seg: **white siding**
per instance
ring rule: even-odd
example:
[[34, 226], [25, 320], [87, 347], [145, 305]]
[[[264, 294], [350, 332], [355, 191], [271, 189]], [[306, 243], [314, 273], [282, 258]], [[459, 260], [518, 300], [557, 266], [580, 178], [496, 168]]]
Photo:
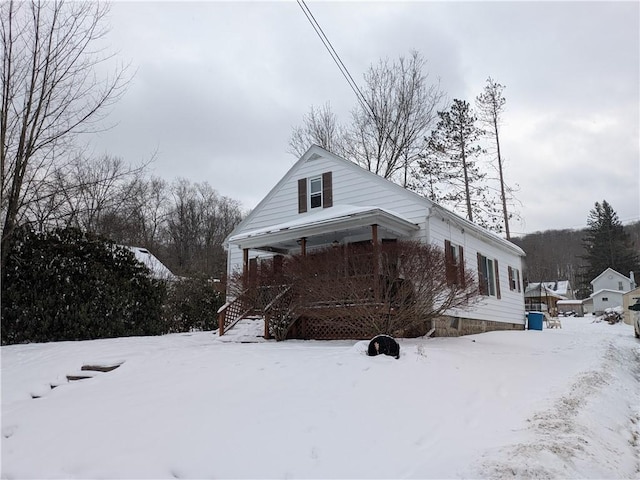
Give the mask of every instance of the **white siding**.
[[[463, 247], [465, 266], [465, 270], [473, 272], [474, 280], [478, 281], [477, 256], [478, 252], [484, 256], [498, 261], [499, 279], [501, 299], [491, 296], [482, 297], [482, 302], [465, 312], [455, 312], [457, 316], [473, 319], [524, 324], [525, 319], [524, 296], [524, 291], [522, 283], [522, 260], [520, 256], [483, 240], [456, 225], [448, 219], [444, 219], [436, 214], [430, 220], [431, 243], [443, 247], [445, 239]], [[509, 285], [508, 266], [517, 269], [520, 273], [521, 291], [511, 291]]]
[[[298, 213], [298, 196], [297, 185], [298, 179], [316, 176], [328, 171], [332, 171], [333, 205], [373, 206], [389, 210], [412, 222], [421, 225], [417, 237], [424, 240], [427, 213], [430, 202], [389, 182], [354, 165], [341, 161], [336, 162], [332, 157], [320, 157], [297, 163], [285, 176], [285, 181], [270, 192], [266, 202], [262, 202], [233, 234], [280, 224], [318, 211], [314, 209], [302, 214]], [[230, 244], [228, 256], [228, 274], [242, 268], [242, 251]], [[258, 256], [263, 258], [271, 256], [264, 252], [250, 251], [250, 257]]]
[[593, 313], [604, 312], [608, 308], [612, 308], [624, 305], [623, 304], [623, 291], [607, 290], [602, 291], [598, 292], [592, 296], [593, 302]]

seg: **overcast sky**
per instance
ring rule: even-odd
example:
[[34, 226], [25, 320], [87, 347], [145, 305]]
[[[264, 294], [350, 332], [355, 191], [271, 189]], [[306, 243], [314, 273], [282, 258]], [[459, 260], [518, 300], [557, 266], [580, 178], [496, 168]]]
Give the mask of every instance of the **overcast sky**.
[[[508, 184], [517, 185], [522, 221], [511, 226], [513, 235], [547, 229], [583, 227], [594, 202], [607, 199], [624, 223], [640, 220], [640, 2], [308, 2], [308, 6], [355, 79], [360, 83], [365, 69], [382, 58], [395, 59], [416, 49], [427, 59], [429, 80], [438, 81], [448, 97], [472, 101], [482, 90], [488, 76], [506, 86], [507, 105], [501, 135]], [[122, 61], [131, 63], [137, 71], [124, 98], [110, 112], [109, 119], [115, 126], [95, 139], [95, 148], [134, 163], [149, 159], [157, 151], [152, 173], [169, 181], [179, 177], [208, 182], [223, 195], [239, 200], [246, 211], [254, 207], [297, 160], [287, 150], [292, 127], [299, 125], [311, 106], [330, 102], [339, 120], [346, 123], [357, 100], [296, 2], [285, 2], [117, 2], [112, 5], [108, 43]]]

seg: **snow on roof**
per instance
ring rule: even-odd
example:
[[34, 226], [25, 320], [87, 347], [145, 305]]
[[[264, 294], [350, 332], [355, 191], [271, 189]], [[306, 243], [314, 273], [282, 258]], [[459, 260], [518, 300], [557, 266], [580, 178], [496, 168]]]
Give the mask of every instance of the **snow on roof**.
[[538, 283], [529, 283], [525, 289], [525, 293], [524, 295], [526, 298], [543, 297], [547, 296], [562, 299], [566, 299], [566, 297], [557, 292], [547, 285], [553, 285], [554, 282], [544, 283], [536, 282]]
[[525, 289], [525, 293], [536, 293], [540, 292], [544, 290], [547, 293], [556, 295], [565, 296], [570, 293], [570, 282], [567, 280], [560, 280], [562, 281], [544, 282], [537, 282], [529, 283]]
[[602, 293], [615, 294], [620, 294], [621, 296], [626, 292], [624, 292], [620, 290], [609, 289], [603, 288], [595, 292], [590, 295], [590, 299]]
[[151, 274], [155, 279], [168, 280], [175, 278], [174, 274], [152, 254], [146, 248], [127, 246], [128, 249], [133, 252], [137, 260], [145, 265], [151, 272]]
[[245, 239], [281, 232], [287, 230], [294, 230], [306, 227], [314, 227], [332, 223], [338, 220], [369, 214], [379, 213], [385, 216], [397, 219], [404, 223], [414, 225], [410, 221], [406, 219], [394, 212], [383, 208], [371, 206], [335, 205], [331, 208], [324, 209], [306, 215], [302, 215], [291, 221], [236, 234], [228, 238], [228, 243], [233, 243]]

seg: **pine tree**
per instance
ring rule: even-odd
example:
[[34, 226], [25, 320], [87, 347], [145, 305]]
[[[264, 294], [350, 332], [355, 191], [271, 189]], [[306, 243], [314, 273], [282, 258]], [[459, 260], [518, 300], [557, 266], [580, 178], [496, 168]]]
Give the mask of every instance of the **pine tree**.
[[628, 234], [624, 230], [623, 226], [616, 213], [607, 201], [603, 199], [602, 203], [596, 202], [594, 207], [589, 213], [587, 221], [588, 227], [583, 242], [586, 253], [583, 258], [587, 261], [584, 278], [585, 285], [609, 267], [626, 276], [632, 271], [638, 272], [640, 268], [640, 257], [638, 253], [638, 246], [633, 245]]
[[502, 205], [504, 226], [505, 230], [506, 238], [510, 240], [509, 220], [511, 216], [507, 208], [507, 194], [512, 190], [505, 183], [503, 168], [504, 164], [503, 158], [501, 154], [499, 131], [500, 129], [501, 117], [505, 107], [506, 101], [502, 93], [505, 87], [489, 77], [484, 90], [476, 99], [476, 107], [479, 113], [479, 122], [487, 127], [487, 136], [495, 143], [495, 152], [498, 168], [500, 187], [500, 198]]
[[420, 175], [423, 182], [422, 189], [430, 199], [443, 204], [457, 211], [464, 211], [466, 218], [488, 228], [494, 227], [495, 211], [495, 203], [488, 196], [489, 192], [486, 186], [486, 174], [482, 172], [478, 160], [483, 151], [479, 142], [484, 133], [477, 125], [477, 119], [467, 101], [454, 99], [450, 110], [438, 112], [439, 121], [428, 140], [427, 156], [420, 162]]

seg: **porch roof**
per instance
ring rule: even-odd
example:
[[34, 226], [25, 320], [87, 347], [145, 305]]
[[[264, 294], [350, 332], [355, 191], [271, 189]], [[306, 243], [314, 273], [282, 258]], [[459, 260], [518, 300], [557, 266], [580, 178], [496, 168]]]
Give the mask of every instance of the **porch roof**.
[[306, 238], [308, 247], [332, 244], [333, 241], [344, 242], [349, 238], [357, 238], [362, 236], [371, 235], [370, 226], [376, 224], [383, 230], [380, 235], [407, 237], [420, 228], [417, 224], [413, 223], [394, 212], [382, 208], [368, 206], [334, 205], [335, 206], [307, 214], [288, 222], [239, 233], [229, 238], [227, 243], [243, 248], [271, 251], [286, 253], [299, 247], [297, 241], [302, 238]]

